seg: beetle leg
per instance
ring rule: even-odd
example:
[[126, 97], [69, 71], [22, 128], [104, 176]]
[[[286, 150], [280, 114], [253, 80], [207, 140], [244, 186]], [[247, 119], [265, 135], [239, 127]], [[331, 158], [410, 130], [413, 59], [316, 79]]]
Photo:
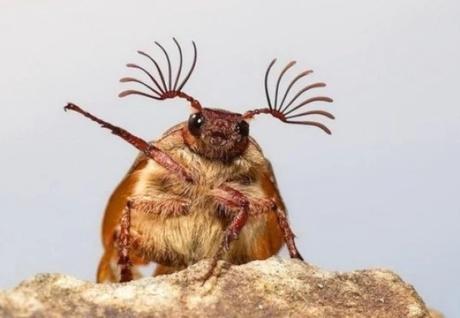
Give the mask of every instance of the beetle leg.
[[118, 251], [119, 255], [118, 264], [120, 267], [120, 282], [127, 282], [133, 280], [133, 274], [131, 269], [132, 263], [129, 257], [130, 239], [131, 208], [132, 208], [130, 200], [124, 209], [120, 222], [120, 234], [118, 237]]
[[274, 210], [277, 216], [279, 226], [280, 226], [282, 233], [291, 258], [295, 258], [299, 259], [303, 261], [303, 257], [300, 254], [296, 246], [294, 238], [295, 238], [295, 235], [292, 230], [287, 219], [287, 217], [285, 211], [283, 210], [275, 204], [274, 205]]
[[229, 250], [230, 244], [233, 240], [237, 239], [239, 234], [246, 223], [249, 215], [249, 200], [246, 195], [235, 189], [227, 185], [222, 185], [213, 191], [213, 194], [218, 202], [223, 206], [232, 209], [237, 209], [238, 213], [234, 215], [230, 223], [227, 227], [225, 231], [224, 237], [216, 253], [212, 259], [210, 267], [203, 278], [203, 283], [207, 281], [212, 275], [219, 259], [220, 259], [225, 252]]
[[140, 265], [135, 253], [139, 247], [139, 240], [138, 233], [131, 229], [133, 213], [156, 214], [163, 214], [171, 216], [185, 215], [188, 211], [190, 202], [186, 200], [178, 198], [174, 198], [157, 200], [146, 197], [133, 197], [129, 198], [121, 216], [119, 229], [115, 235], [116, 245], [118, 249], [118, 267], [120, 271], [120, 282], [124, 282], [131, 281], [140, 275], [135, 275], [135, 265]]
[[248, 215], [256, 215], [270, 211], [274, 211], [277, 217], [280, 228], [291, 258], [303, 259], [296, 246], [295, 241], [295, 236], [289, 224], [285, 211], [277, 205], [274, 199], [257, 199], [249, 197], [227, 185], [223, 185], [214, 192], [217, 199], [222, 205], [232, 208], [244, 207], [248, 212], [241, 212], [244, 210], [240, 208], [240, 212], [236, 215], [227, 230], [222, 250], [228, 250], [230, 242], [236, 238], [246, 222]]
[[[241, 192], [227, 185], [221, 185], [215, 193], [215, 197], [220, 204], [231, 209], [237, 209], [238, 213], [234, 215], [231, 222], [226, 229], [224, 239], [222, 243], [222, 247], [224, 251], [229, 251], [230, 244], [233, 240], [237, 239], [239, 234], [246, 223], [249, 215], [249, 207], [250, 203], [248, 197]], [[223, 252], [217, 252], [220, 254]]]
[[110, 129], [112, 133], [120, 137], [141, 151], [148, 157], [154, 160], [159, 164], [168, 170], [178, 175], [185, 180], [189, 182], [193, 182], [193, 179], [187, 170], [179, 164], [166, 153], [153, 145], [121, 128], [113, 125], [89, 113], [72, 103], [68, 103], [64, 108], [65, 111], [70, 110], [77, 112], [90, 119], [100, 124], [104, 128]]

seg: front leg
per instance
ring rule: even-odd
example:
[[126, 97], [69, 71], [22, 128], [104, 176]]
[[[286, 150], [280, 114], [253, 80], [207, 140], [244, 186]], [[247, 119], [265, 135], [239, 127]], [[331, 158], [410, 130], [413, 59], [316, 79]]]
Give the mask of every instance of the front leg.
[[222, 253], [229, 250], [230, 244], [233, 240], [237, 239], [239, 234], [246, 223], [249, 215], [249, 200], [246, 195], [239, 191], [227, 185], [222, 185], [215, 190], [213, 194], [218, 202], [225, 208], [239, 211], [233, 217], [231, 222], [226, 229], [224, 239], [218, 252], [218, 256], [221, 256]]
[[113, 125], [85, 111], [78, 106], [72, 103], [68, 103], [64, 108], [65, 111], [70, 110], [77, 112], [90, 119], [100, 124], [104, 128], [111, 129], [112, 133], [120, 137], [134, 146], [142, 152], [148, 157], [154, 160], [159, 164], [168, 170], [178, 175], [183, 179], [189, 182], [193, 182], [193, 179], [188, 171], [180, 165], [166, 153], [138, 137], [119, 127]]
[[216, 267], [218, 261], [225, 252], [229, 250], [230, 244], [233, 240], [237, 239], [239, 234], [246, 223], [249, 216], [249, 200], [246, 195], [235, 189], [227, 185], [222, 185], [212, 191], [212, 194], [219, 204], [226, 209], [231, 210], [237, 210], [238, 212], [234, 214], [232, 220], [225, 230], [224, 238], [220, 244], [216, 253], [212, 259], [209, 269], [202, 278], [203, 284], [211, 277]]

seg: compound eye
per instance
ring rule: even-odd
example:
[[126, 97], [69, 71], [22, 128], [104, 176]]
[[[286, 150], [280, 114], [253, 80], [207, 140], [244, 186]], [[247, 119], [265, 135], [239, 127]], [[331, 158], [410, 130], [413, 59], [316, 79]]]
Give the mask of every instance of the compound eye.
[[241, 136], [246, 137], [249, 135], [249, 124], [245, 121], [243, 120], [238, 123], [238, 130]]
[[198, 112], [199, 113], [194, 113], [190, 115], [188, 122], [188, 128], [191, 134], [196, 135], [194, 136], [199, 136], [201, 131], [201, 128], [204, 122], [204, 118], [202, 114]]

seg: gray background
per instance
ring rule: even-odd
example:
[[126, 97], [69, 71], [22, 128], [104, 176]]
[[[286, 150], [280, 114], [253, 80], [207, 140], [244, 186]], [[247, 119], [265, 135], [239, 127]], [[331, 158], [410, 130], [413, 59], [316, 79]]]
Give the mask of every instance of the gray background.
[[325, 119], [334, 133], [329, 137], [316, 128], [291, 126], [261, 115], [252, 125], [252, 132], [273, 162], [298, 240], [300, 249], [308, 261], [328, 269], [347, 270], [371, 267], [386, 267], [394, 270], [414, 285], [430, 306], [438, 308], [451, 317], [460, 316], [459, 267], [459, 218], [460, 106], [458, 102], [460, 6], [458, 1], [286, 1], [280, 2], [254, 1], [106, 1], [1, 1], [0, 18], [0, 106], [0, 196], [2, 220], [0, 224], [0, 287], [6, 288], [37, 272], [62, 272], [92, 281], [101, 249], [99, 235], [100, 223], [106, 200], [137, 154], [132, 147], [75, 114], [63, 113], [62, 106], [68, 101], [77, 102], [99, 115], [148, 139], [154, 139], [170, 126], [188, 117], [188, 109], [183, 101], [156, 102], [140, 97], [117, 99], [116, 94], [126, 86], [117, 82], [121, 76], [139, 74], [124, 67], [125, 62], [148, 63], [134, 52], [143, 49], [162, 57], [152, 44], [156, 39], [172, 50], [170, 36], [177, 36], [190, 58], [190, 39], [199, 45], [199, 64], [185, 90], [207, 106], [228, 108], [239, 112], [265, 104], [262, 73], [273, 56], [284, 63], [293, 57], [299, 61], [296, 71], [311, 67], [317, 72], [305, 82], [326, 81], [329, 87], [316, 92], [334, 97], [335, 103], [318, 105], [337, 115], [335, 122]]

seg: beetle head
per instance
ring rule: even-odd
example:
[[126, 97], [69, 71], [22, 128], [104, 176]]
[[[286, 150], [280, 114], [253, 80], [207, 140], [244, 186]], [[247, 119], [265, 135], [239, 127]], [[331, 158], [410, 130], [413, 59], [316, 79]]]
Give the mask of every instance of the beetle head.
[[184, 140], [191, 150], [209, 159], [225, 161], [229, 161], [242, 154], [247, 147], [249, 139], [249, 125], [247, 121], [243, 119], [242, 115], [224, 110], [216, 109], [203, 108], [199, 111], [193, 112], [190, 116], [187, 124], [184, 128]]

